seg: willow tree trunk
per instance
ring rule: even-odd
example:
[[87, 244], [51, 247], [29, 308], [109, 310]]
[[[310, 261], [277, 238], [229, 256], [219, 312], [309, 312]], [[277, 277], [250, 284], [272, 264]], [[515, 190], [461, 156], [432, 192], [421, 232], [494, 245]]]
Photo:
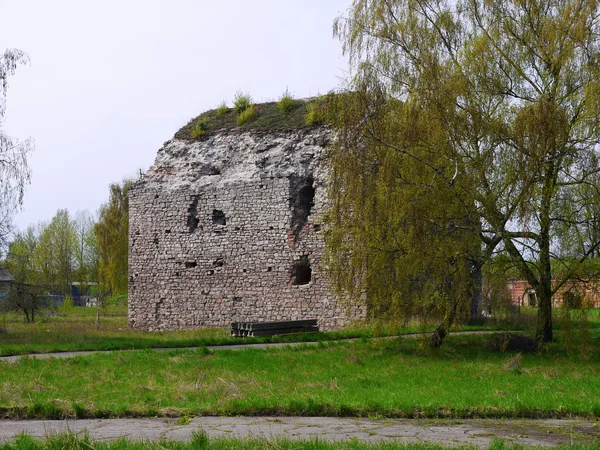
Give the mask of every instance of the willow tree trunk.
[[430, 348], [434, 349], [438, 349], [442, 344], [450, 329], [453, 324], [456, 317], [457, 305], [455, 301], [446, 314], [441, 324], [435, 330], [430, 337]]
[[539, 216], [540, 225], [539, 242], [540, 251], [539, 262], [539, 292], [537, 292], [539, 305], [538, 310], [536, 337], [537, 342], [551, 342], [553, 338], [552, 325], [552, 276], [550, 246], [551, 218], [551, 206], [552, 192], [554, 189], [553, 181], [554, 165], [550, 162], [545, 174], [545, 183], [543, 187]]

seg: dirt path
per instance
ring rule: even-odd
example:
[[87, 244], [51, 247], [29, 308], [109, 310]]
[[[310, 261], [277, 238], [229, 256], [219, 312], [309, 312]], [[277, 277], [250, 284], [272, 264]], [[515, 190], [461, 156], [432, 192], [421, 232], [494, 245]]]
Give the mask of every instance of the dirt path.
[[[38, 353], [0, 357], [0, 362], [4, 361], [12, 364], [22, 358], [36, 358], [40, 359], [55, 358], [71, 358], [79, 356], [84, 356], [96, 354], [105, 354], [120, 351], [132, 351], [149, 350], [147, 349], [125, 349], [121, 350], [102, 350], [80, 351], [53, 352], [49, 353]], [[284, 343], [270, 343], [248, 344], [224, 345], [209, 345], [205, 347], [211, 350], [236, 350], [252, 348], [264, 349], [269, 348], [276, 348], [290, 346], [294, 346], [319, 345], [320, 342], [288, 342]], [[150, 350], [159, 351], [186, 350], [196, 350], [201, 347], [172, 347], [150, 348]], [[478, 334], [494, 334], [502, 331], [459, 331], [451, 333], [451, 335], [459, 334], [463, 335]], [[404, 339], [415, 339], [429, 333], [414, 333], [410, 334], [400, 335]], [[325, 342], [350, 342], [359, 340], [363, 338], [352, 338], [336, 341], [322, 341]], [[398, 336], [385, 337], [388, 338], [393, 338]], [[512, 331], [517, 333], [520, 331]]]
[[592, 421], [579, 419], [571, 420], [412, 420], [405, 419], [379, 420], [348, 418], [296, 417], [200, 417], [190, 419], [187, 425], [178, 425], [176, 419], [113, 419], [50, 421], [0, 421], [0, 442], [9, 441], [22, 432], [39, 438], [58, 433], [88, 433], [93, 440], [109, 440], [125, 437], [131, 440], [146, 440], [153, 441], [163, 438], [174, 440], [189, 440], [192, 433], [203, 430], [212, 438], [218, 437], [307, 439], [316, 438], [333, 441], [343, 441], [353, 439], [370, 442], [383, 441], [405, 443], [424, 442], [442, 444], [447, 446], [470, 445], [486, 448], [494, 439], [501, 439], [509, 443], [527, 446], [551, 446], [573, 444], [591, 444], [600, 440], [600, 430]]

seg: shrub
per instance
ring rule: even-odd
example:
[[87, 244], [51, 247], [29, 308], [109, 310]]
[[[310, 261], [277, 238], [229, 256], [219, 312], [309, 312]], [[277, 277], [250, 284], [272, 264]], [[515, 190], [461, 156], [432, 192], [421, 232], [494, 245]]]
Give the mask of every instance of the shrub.
[[205, 134], [206, 134], [207, 128], [207, 120], [208, 119], [204, 118], [196, 121], [191, 131], [190, 132], [191, 137], [195, 139], [199, 138]]
[[323, 124], [325, 121], [325, 112], [323, 107], [318, 100], [314, 100], [306, 103], [306, 108], [307, 112], [305, 116], [305, 121], [306, 125], [311, 126], [315, 126]]
[[229, 109], [225, 101], [223, 101], [218, 107], [216, 110], [216, 117], [219, 118], [223, 116], [228, 110]]
[[66, 295], [68, 296], [65, 296], [62, 303], [58, 308], [59, 313], [63, 314], [67, 314], [72, 313], [75, 307], [73, 299], [70, 295]]
[[252, 104], [246, 109], [242, 112], [240, 113], [236, 119], [236, 123], [240, 126], [249, 121], [254, 119], [258, 114], [258, 110], [256, 106], [257, 105]]
[[288, 112], [292, 109], [295, 103], [295, 102], [288, 89], [286, 88], [285, 92], [282, 95], [279, 100], [277, 104], [277, 106], [281, 111]]
[[503, 352], [507, 351], [530, 352], [536, 352], [540, 350], [538, 342], [532, 338], [522, 334], [504, 333], [496, 333], [489, 340], [487, 346], [490, 350]]
[[242, 113], [252, 106], [253, 104], [251, 96], [247, 93], [243, 93], [238, 91], [235, 95], [234, 100], [234, 107], [237, 113], [240, 114]]

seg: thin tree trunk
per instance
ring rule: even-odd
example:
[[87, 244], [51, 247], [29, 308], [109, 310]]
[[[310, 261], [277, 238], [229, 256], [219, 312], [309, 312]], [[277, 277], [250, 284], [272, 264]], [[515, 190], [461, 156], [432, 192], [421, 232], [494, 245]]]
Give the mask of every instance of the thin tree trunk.
[[452, 325], [453, 325], [456, 315], [457, 304], [455, 301], [451, 308], [446, 314], [441, 324], [435, 330], [430, 337], [430, 348], [435, 349], [440, 348]]
[[471, 288], [471, 294], [470, 317], [471, 320], [478, 319], [481, 317], [481, 309], [483, 293], [482, 288], [482, 265], [480, 261], [474, 260], [470, 260]]

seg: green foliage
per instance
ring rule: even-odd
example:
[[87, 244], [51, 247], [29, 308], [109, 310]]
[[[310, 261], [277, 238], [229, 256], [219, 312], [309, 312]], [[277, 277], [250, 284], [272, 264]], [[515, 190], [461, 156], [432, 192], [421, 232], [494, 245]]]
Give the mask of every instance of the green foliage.
[[107, 203], [101, 205], [98, 223], [94, 227], [97, 240], [97, 247], [100, 259], [99, 264], [99, 280], [101, 291], [115, 295], [127, 293], [128, 283], [128, 260], [129, 200], [128, 193], [133, 184], [133, 180], [128, 179], [119, 184], [110, 184], [110, 197]]
[[15, 282], [11, 286], [5, 297], [3, 297], [0, 303], [0, 312], [5, 314], [12, 311], [17, 311], [22, 312], [27, 323], [35, 322], [36, 318], [36, 312], [45, 306], [42, 293], [39, 287]]
[[225, 101], [223, 101], [217, 108], [215, 112], [216, 118], [220, 118], [224, 116], [225, 114], [229, 109]]
[[16, 279], [15, 289], [10, 299], [4, 306], [9, 309], [17, 309], [24, 312], [28, 321], [33, 319], [34, 312], [44, 306], [47, 292], [63, 294], [69, 293], [71, 282], [76, 281], [84, 282], [96, 281], [98, 261], [95, 236], [93, 228], [94, 220], [88, 212], [78, 212], [74, 220], [70, 216], [67, 210], [59, 210], [49, 223], [41, 223], [36, 226], [29, 226], [25, 232], [16, 233], [10, 245], [6, 260], [7, 267]]
[[[433, 115], [402, 102], [392, 102], [355, 93], [329, 98], [326, 108], [339, 135], [330, 152], [331, 179], [329, 185], [330, 197], [335, 199], [327, 220], [328, 232], [325, 236], [327, 247], [326, 258], [332, 280], [339, 294], [359, 303], [366, 297], [370, 316], [407, 321], [417, 316], [426, 322], [440, 324], [431, 344], [434, 348], [439, 346], [450, 328], [458, 318], [468, 317], [471, 303], [471, 258], [477, 257], [478, 241], [463, 203], [445, 181], [454, 170], [439, 150], [446, 145], [440, 126]], [[421, 145], [421, 136], [438, 137], [435, 153], [430, 147]], [[436, 177], [423, 162], [440, 167]], [[375, 110], [379, 112], [364, 121], [364, 110]], [[367, 139], [367, 133], [374, 133], [381, 141]], [[409, 156], [398, 149], [410, 149], [414, 157]]]
[[307, 102], [305, 106], [306, 109], [305, 120], [306, 125], [311, 126], [318, 126], [324, 124], [326, 120], [326, 113], [320, 97]]
[[78, 239], [74, 224], [70, 217], [69, 213], [66, 209], [59, 210], [47, 226], [41, 226], [35, 255], [38, 260], [40, 284], [53, 292], [65, 294], [70, 293], [70, 285], [74, 277], [74, 265]]
[[236, 119], [236, 123], [240, 126], [246, 123], [255, 119], [258, 115], [258, 110], [257, 105], [251, 104], [240, 113], [239, 114]]
[[70, 295], [66, 295], [63, 300], [63, 304], [59, 306], [58, 311], [61, 314], [66, 314], [64, 315], [72, 314], [74, 310], [76, 307], [74, 304], [73, 299]]
[[16, 233], [9, 247], [5, 262], [6, 267], [18, 283], [34, 285], [40, 284], [39, 273], [40, 262], [36, 252], [39, 239], [39, 234], [33, 226], [29, 226], [25, 232], [20, 232]]
[[234, 109], [238, 115], [242, 113], [252, 106], [253, 102], [251, 97], [249, 93], [243, 93], [239, 91], [235, 94], [234, 101]]
[[198, 119], [195, 123], [191, 131], [190, 130], [190, 135], [193, 139], [197, 139], [201, 137], [206, 134], [207, 128], [207, 120], [208, 119], [204, 118], [202, 119]]
[[[98, 276], [99, 255], [97, 250], [96, 237], [94, 230], [95, 220], [93, 216], [87, 211], [78, 211], [73, 222], [76, 238], [76, 243], [74, 255], [74, 281], [83, 282], [97, 282]], [[97, 290], [97, 287], [89, 287]], [[88, 295], [94, 295], [91, 291]]]
[[277, 107], [282, 111], [284, 112], [288, 112], [292, 110], [296, 103], [292, 96], [287, 88], [286, 89], [285, 91], [282, 95], [277, 103]]
[[[537, 292], [539, 300], [537, 340], [552, 341], [552, 297], [564, 279], [577, 275], [581, 263], [589, 257], [597, 257], [600, 246], [600, 223], [597, 212], [600, 208], [600, 152], [596, 141], [600, 131], [600, 49], [598, 45], [600, 4], [593, 2], [540, 0], [535, 2], [491, 2], [480, 0], [462, 2], [458, 8], [450, 1], [436, 2], [435, 6], [409, 1], [355, 0], [348, 16], [337, 21], [334, 28], [354, 68], [350, 88], [365, 100], [355, 105], [353, 126], [359, 124], [362, 131], [354, 146], [380, 146], [421, 164], [423, 189], [416, 191], [417, 198], [424, 192], [424, 209], [436, 211], [440, 202], [426, 194], [425, 171], [429, 171], [432, 187], [446, 185], [464, 206], [458, 221], [467, 216], [468, 224], [457, 223], [462, 228], [471, 228], [480, 239], [481, 253], [476, 259], [479, 264], [501, 252]], [[401, 101], [410, 113], [387, 114], [390, 105]], [[376, 167], [358, 166], [366, 171], [355, 176], [366, 178], [380, 175]], [[551, 259], [560, 259], [564, 267], [560, 274], [553, 273]], [[398, 169], [395, 178], [414, 173]]]

